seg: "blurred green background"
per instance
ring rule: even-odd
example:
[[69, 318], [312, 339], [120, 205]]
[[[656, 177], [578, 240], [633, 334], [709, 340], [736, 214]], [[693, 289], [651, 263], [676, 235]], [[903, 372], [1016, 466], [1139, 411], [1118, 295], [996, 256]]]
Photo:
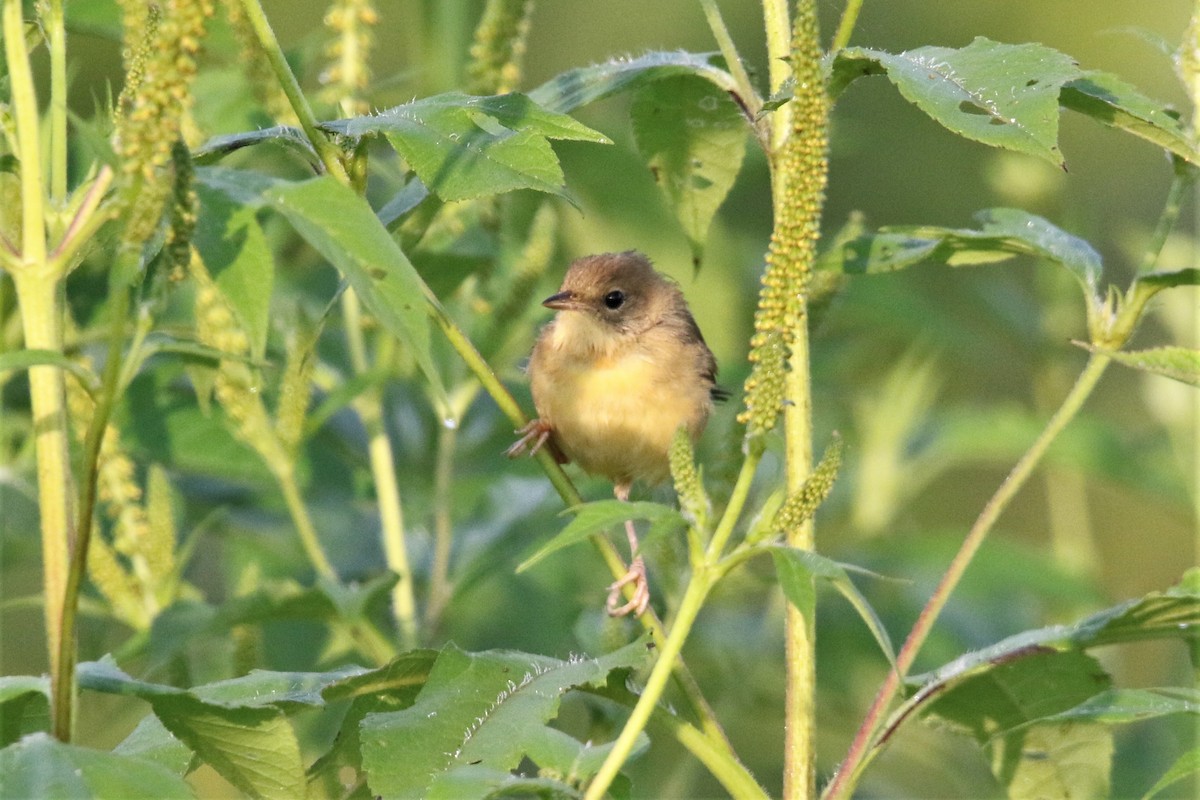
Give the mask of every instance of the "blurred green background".
[[[851, 281], [816, 330], [813, 351], [818, 450], [837, 429], [848, 443], [842, 478], [817, 520], [820, 551], [906, 581], [862, 584], [899, 642], [976, 513], [1064, 394], [1085, 356], [1070, 340], [1086, 338], [1082, 301], [1070, 279], [1024, 259], [974, 268], [926, 267]], [[917, 671], [1026, 628], [1074, 619], [1112, 602], [1166, 587], [1196, 561], [1196, 393], [1186, 386], [1114, 368], [972, 566]], [[1064, 111], [1060, 138], [1068, 170], [957, 138], [905, 102], [884, 78], [855, 82], [835, 106], [826, 230], [833, 232], [856, 210], [872, 225], [923, 223], [971, 228], [975, 211], [1000, 205], [1025, 208], [1090, 241], [1103, 256], [1107, 280], [1123, 287], [1133, 275], [1162, 206], [1172, 171], [1162, 151]], [[738, 462], [737, 408], [757, 285], [771, 224], [766, 165], [752, 145], [735, 188], [714, 222], [701, 270], [693, 275], [689, 245], [634, 148], [625, 98], [589, 106], [578, 115], [616, 145], [556, 144], [576, 207], [555, 199], [562, 235], [552, 285], [573, 256], [637, 247], [680, 281], [735, 397], [712, 422], [699, 450], [711, 489], [719, 498]], [[562, 527], [559, 502], [533, 463], [503, 460], [509, 429], [485, 397], [473, 406], [460, 433], [454, 515], [456, 593], [430, 644], [452, 640], [465, 649], [516, 648], [562, 656], [624, 642], [632, 630], [602, 618], [605, 571], [588, 548], [575, 547], [518, 576], [512, 572], [524, 552]], [[1185, 0], [1154, 2], [1037, 0], [867, 0], [852, 44], [894, 51], [931, 44], [961, 48], [978, 35], [1006, 43], [1039, 42], [1072, 55], [1084, 68], [1110, 71], [1190, 115], [1170, 60], [1193, 9]], [[739, 752], [768, 788], [778, 793], [781, 740], [781, 603], [767, 564], [752, 564], [721, 586], [685, 652]], [[245, 562], [272, 576], [305, 574], [282, 506], [247, 450], [216, 439], [168, 464], [192, 525], [213, 507], [229, 509], [220, 530], [203, 541], [189, 577], [213, 603], [234, 593]], [[648, 50], [715, 50], [699, 6], [690, 0], [544, 1], [534, 15], [523, 88], [531, 88], [568, 68]], [[462, 85], [461, 69], [482, 3], [380, 1], [371, 103], [378, 109]], [[360, 431], [338, 416], [309, 445], [310, 505], [342, 575], [368, 580], [382, 564]], [[820, 617], [821, 770], [834, 768], [886, 667], [860, 622], [837, 598], [827, 596]], [[12, 601], [38, 591], [39, 575], [29, 465], [2, 466], [3, 674], [41, 672], [44, 667], [38, 608]], [[915, 724], [871, 770], [864, 796], [978, 796], [998, 792], [973, 742]], [[439, 426], [416, 381], [396, 381], [386, 392], [419, 588], [430, 561], [432, 450]], [[85, 117], [121, 72], [109, 4], [75, 0], [73, 105]], [[197, 91], [196, 119], [209, 135], [268, 124], [239, 103], [248, 94], [227, 36], [217, 38]], [[1125, 728], [1114, 773], [1114, 797], [1144, 792], [1190, 739], [1187, 720]], [[324, 2], [276, 0], [263, 4], [310, 90], [317, 88]], [[1186, 682], [1189, 663], [1179, 647], [1138, 645], [1099, 654], [1123, 685], [1152, 686]], [[701, 768], [656, 742], [654, 756], [633, 767], [639, 796], [678, 796], [716, 791]], [[1133, 345], [1198, 344], [1196, 291], [1166, 292]], [[266, 667], [312, 668], [321, 632], [278, 622], [263, 631]], [[166, 451], [139, 425], [165, 411], [158, 386], [140, 382], [124, 409], [140, 461], [162, 460]], [[739, 48], [760, 78], [766, 71], [760, 10], [754, 2], [720, 3]], [[121, 740], [142, 710], [91, 696], [84, 705], [87, 738], [103, 745]], [[291, 302], [334, 285], [310, 253], [292, 248], [281, 268], [279, 295]], [[651, 551], [652, 583], [669, 596], [687, 560], [681, 542], [659, 541]], [[94, 658], [121, 645], [123, 633], [95, 620], [84, 630], [83, 658]], [[1163, 268], [1197, 264], [1194, 226], [1188, 224], [1166, 244]], [[564, 710], [566, 724], [587, 730], [595, 712], [581, 704]], [[530, 407], [516, 361], [494, 365]], [[832, 31], [843, 4], [822, 2], [824, 31]], [[585, 497], [607, 497], [603, 481], [580, 478]], [[767, 460], [764, 487], [779, 463]]]

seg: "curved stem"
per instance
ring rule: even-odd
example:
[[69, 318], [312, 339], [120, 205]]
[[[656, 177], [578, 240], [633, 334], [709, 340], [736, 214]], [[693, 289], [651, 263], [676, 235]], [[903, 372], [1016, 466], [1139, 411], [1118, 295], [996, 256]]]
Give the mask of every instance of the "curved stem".
[[901, 681], [907, 674], [950, 596], [996, 521], [1028, 479], [1051, 443], [1078, 412], [1111, 361], [1106, 355], [1093, 354], [1058, 409], [982, 510], [921, 613], [897, 656], [897, 669], [889, 672], [858, 731], [838, 772], [823, 794], [826, 800], [850, 797], [864, 768], [878, 753], [884, 743], [879, 735], [884, 716], [899, 690]]
[[314, 525], [302, 497], [294, 475], [290, 468], [280, 470], [276, 464], [273, 469], [289, 512], [300, 538], [302, 546], [310, 562], [321, 577], [336, 581], [337, 575], [320, 542]]

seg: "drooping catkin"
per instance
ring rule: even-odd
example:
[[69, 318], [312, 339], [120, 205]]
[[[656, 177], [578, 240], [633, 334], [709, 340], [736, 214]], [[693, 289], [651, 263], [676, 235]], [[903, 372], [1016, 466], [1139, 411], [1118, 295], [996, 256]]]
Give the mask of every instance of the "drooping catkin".
[[843, 447], [841, 438], [836, 432], [816, 468], [799, 490], [789, 495], [776, 513], [772, 525], [762, 530], [763, 536], [781, 533], [793, 530], [810, 519], [832, 490], [840, 467]]
[[681, 426], [675, 433], [669, 452], [669, 467], [683, 516], [695, 527], [702, 530], [707, 528], [711, 507], [710, 501], [704, 490], [696, 464], [692, 440], [686, 426]]
[[519, 87], [534, 5], [533, 0], [488, 0], [474, 35], [474, 40], [470, 50], [471, 61], [467, 68], [468, 91], [473, 94], [485, 95], [510, 93]]
[[784, 371], [797, 331], [807, 323], [807, 297], [813, 265], [816, 259], [820, 220], [827, 180], [828, 102], [818, 43], [816, 14], [813, 4], [800, 4], [794, 25], [791, 56], [794, 84], [791, 127], [783, 143], [777, 143], [773, 164], [775, 223], [767, 256], [749, 357], [752, 367], [745, 387], [746, 407], [738, 419], [747, 425], [747, 436], [761, 435], [774, 427], [784, 403]]

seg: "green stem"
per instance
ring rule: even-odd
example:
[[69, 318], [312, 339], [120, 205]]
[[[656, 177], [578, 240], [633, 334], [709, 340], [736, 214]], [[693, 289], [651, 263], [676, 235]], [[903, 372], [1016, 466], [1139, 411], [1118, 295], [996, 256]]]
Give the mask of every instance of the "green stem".
[[[787, 59], [790, 53], [791, 26], [788, 0], [762, 0], [768, 59], [769, 95], [773, 95], [781, 90], [785, 82], [791, 75], [791, 69]], [[791, 128], [792, 104], [786, 103], [771, 114], [771, 153], [777, 153]]]
[[50, 124], [50, 196], [53, 202], [60, 203], [67, 198], [67, 177], [68, 161], [67, 138], [67, 94], [66, 39], [63, 6], [63, 0], [50, 0], [43, 21], [48, 34], [48, 44], [50, 59], [51, 96], [49, 108]]
[[762, 100], [756, 91], [722, 17], [715, 0], [701, 0], [701, 4], [711, 32], [721, 52], [734, 83], [736, 98], [740, 103], [748, 117], [761, 144], [766, 146], [769, 135], [766, 121], [758, 119], [762, 109]]
[[1177, 164], [1174, 176], [1168, 191], [1167, 198], [1139, 268], [1139, 273], [1143, 274], [1153, 270], [1169, 235], [1177, 222], [1181, 211], [1182, 202], [1193, 181], [1192, 167], [1185, 164]]
[[901, 684], [954, 590], [982, 543], [1012, 499], [1027, 481], [1051, 443], [1078, 412], [1094, 388], [1111, 360], [1105, 355], [1093, 354], [1058, 409], [985, 506], [922, 611], [897, 656], [896, 669], [889, 672], [859, 729], [837, 774], [822, 795], [827, 800], [850, 797], [864, 768], [881, 749], [885, 741], [879, 734], [884, 716], [899, 690]]
[[338, 149], [329, 139], [320, 132], [316, 118], [294, 74], [287, 63], [286, 58], [263, 10], [259, 0], [241, 0], [248, 20], [258, 39], [260, 45], [296, 115], [306, 136], [316, 151], [327, 171], [349, 186], [349, 178]]
[[305, 505], [292, 468], [268, 462], [273, 469], [289, 512], [309, 560], [320, 576], [336, 582], [337, 575], [321, 545], [314, 525]]
[[[47, 261], [45, 226], [45, 197], [42, 179], [38, 105], [26, 46], [21, 0], [5, 0], [2, 24], [10, 86], [11, 103], [16, 122], [23, 215], [21, 253], [12, 269], [26, 348], [62, 351], [63, 319], [63, 293], [60, 270]], [[51, 711], [54, 735], [65, 742], [71, 738], [73, 722], [72, 692], [57, 689], [71, 680], [64, 681], [60, 654], [63, 648], [62, 617], [69, 570], [69, 554], [74, 538], [74, 484], [70, 469], [64, 378], [60, 368], [36, 365], [29, 370], [30, 398], [35, 438], [43, 560], [46, 632], [50, 673], [52, 677]]]
[[863, 0], [848, 0], [831, 45], [831, 51], [835, 52], [848, 46], [850, 40], [863, 4]]

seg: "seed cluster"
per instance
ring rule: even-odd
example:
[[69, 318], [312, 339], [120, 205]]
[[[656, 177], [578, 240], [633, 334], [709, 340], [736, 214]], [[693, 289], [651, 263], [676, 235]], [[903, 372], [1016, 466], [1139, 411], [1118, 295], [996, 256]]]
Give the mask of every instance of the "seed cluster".
[[840, 468], [842, 452], [842, 440], [837, 434], [827, 448], [816, 468], [799, 490], [789, 495], [777, 512], [768, 532], [783, 533], [794, 530], [811, 518], [817, 509], [830, 493]]
[[749, 357], [753, 367], [745, 385], [746, 407], [739, 417], [751, 437], [772, 430], [783, 407], [786, 362], [796, 333], [807, 321], [807, 297], [812, 267], [816, 258], [819, 226], [827, 180], [828, 106], [815, 11], [811, 4], [802, 4], [798, 10], [793, 33], [791, 61], [794, 81], [791, 128], [784, 142], [778, 145], [773, 160], [774, 198], [776, 218], [767, 256]]
[[700, 476], [695, 464], [692, 440], [685, 426], [681, 426], [676, 432], [669, 451], [669, 467], [682, 512], [685, 518], [696, 527], [702, 529], [706, 527], [710, 510], [710, 503], [704, 491]]
[[373, 28], [379, 23], [379, 15], [370, 0], [334, 0], [324, 18], [324, 24], [335, 36], [325, 47], [325, 55], [331, 62], [319, 77], [324, 87], [327, 101], [341, 104], [342, 113], [349, 116], [369, 113], [369, 106], [362, 96], [370, 81], [369, 55], [374, 45]]
[[473, 94], [502, 94], [514, 91], [519, 86], [534, 4], [533, 0], [488, 0], [470, 50], [471, 62], [468, 68], [468, 91]]

